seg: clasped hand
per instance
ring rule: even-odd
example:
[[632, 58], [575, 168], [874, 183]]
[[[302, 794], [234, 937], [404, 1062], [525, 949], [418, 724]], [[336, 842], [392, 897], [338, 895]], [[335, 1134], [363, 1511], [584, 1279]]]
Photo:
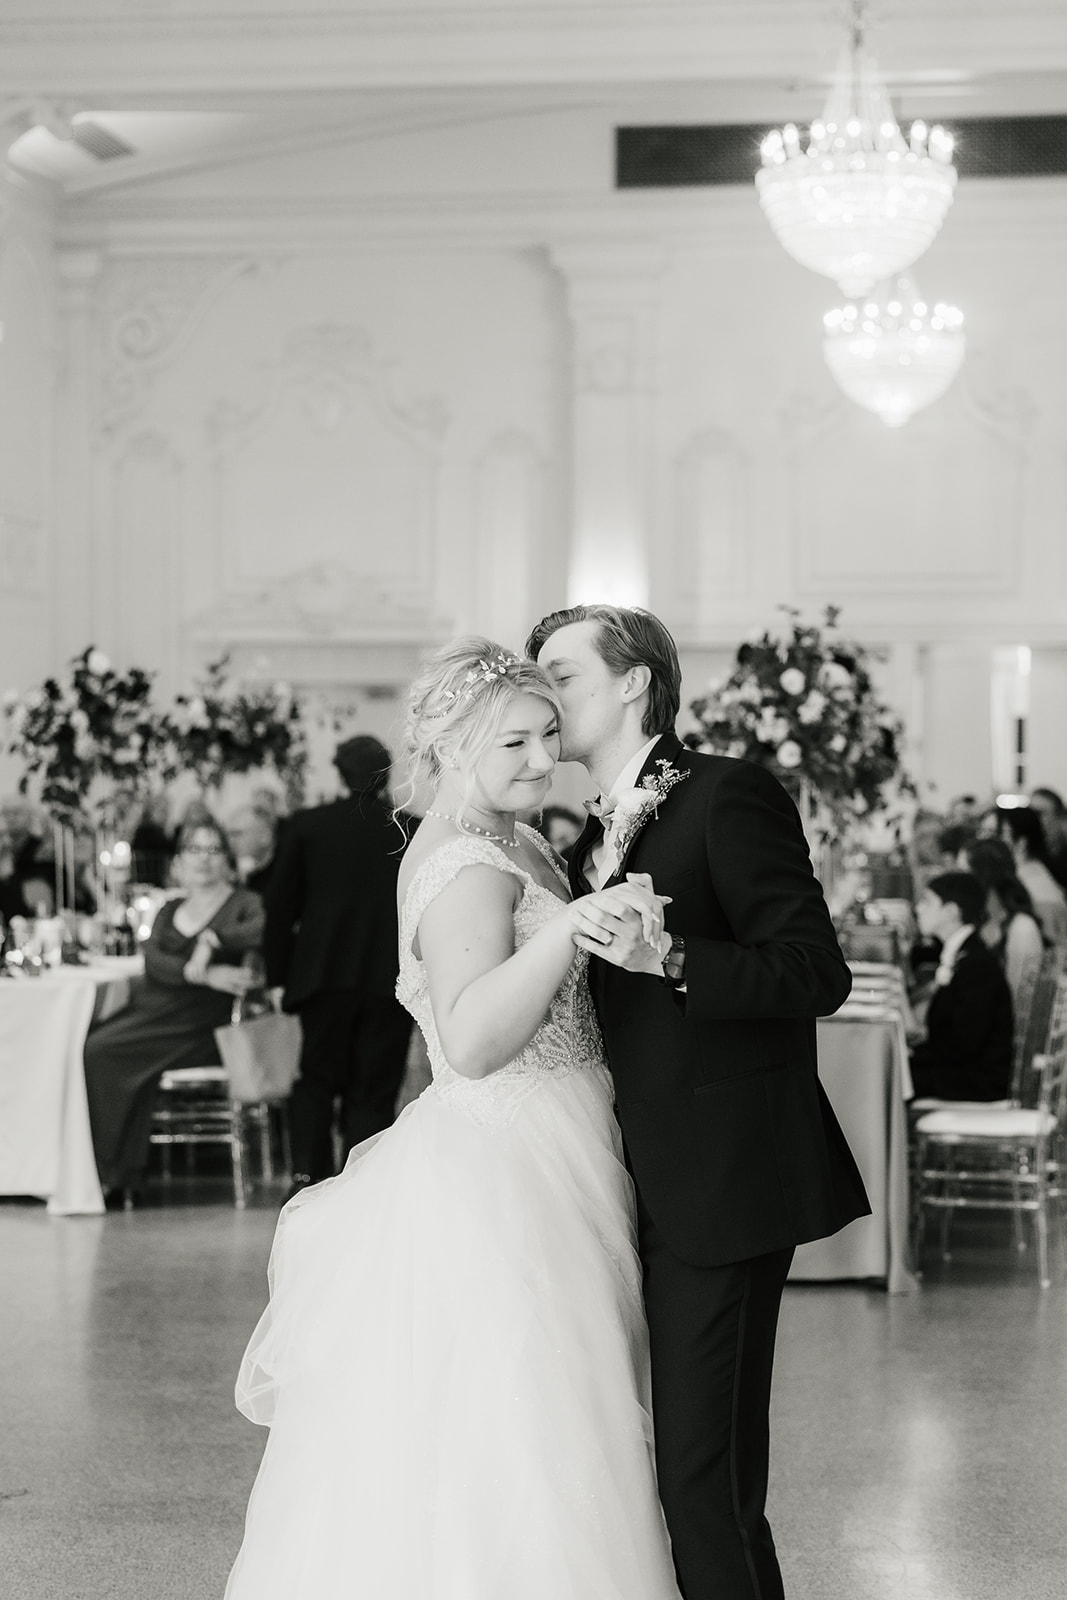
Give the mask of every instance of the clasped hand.
[[665, 942], [664, 909], [672, 897], [656, 895], [649, 874], [627, 874], [626, 882], [596, 892], [572, 902], [570, 909], [574, 941], [577, 946], [629, 971], [662, 974], [662, 955]]

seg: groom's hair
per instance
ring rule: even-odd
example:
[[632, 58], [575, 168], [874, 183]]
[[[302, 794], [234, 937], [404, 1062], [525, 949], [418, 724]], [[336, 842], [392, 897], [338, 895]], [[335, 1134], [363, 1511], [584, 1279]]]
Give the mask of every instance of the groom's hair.
[[562, 628], [578, 622], [591, 621], [598, 623], [595, 648], [609, 670], [620, 677], [637, 665], [647, 665], [652, 673], [641, 729], [648, 737], [673, 732], [680, 707], [681, 672], [676, 645], [670, 633], [657, 617], [644, 609], [588, 604], [556, 611], [545, 617], [532, 630], [525, 647], [528, 656], [535, 661], [551, 636]]

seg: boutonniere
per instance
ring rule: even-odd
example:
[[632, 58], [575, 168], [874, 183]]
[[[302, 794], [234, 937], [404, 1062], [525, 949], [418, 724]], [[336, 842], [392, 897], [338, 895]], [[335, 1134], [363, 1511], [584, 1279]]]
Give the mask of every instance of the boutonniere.
[[689, 776], [688, 772], [679, 771], [664, 757], [656, 762], [660, 770], [659, 775], [647, 774], [639, 786], [622, 792], [616, 801], [607, 835], [607, 842], [617, 861], [621, 861], [636, 836], [652, 816], [658, 816], [658, 808], [674, 786]]

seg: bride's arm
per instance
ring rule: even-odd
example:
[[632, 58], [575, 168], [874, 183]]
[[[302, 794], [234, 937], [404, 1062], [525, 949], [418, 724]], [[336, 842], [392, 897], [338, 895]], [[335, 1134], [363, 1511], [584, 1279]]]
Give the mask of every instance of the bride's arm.
[[488, 866], [470, 865], [460, 872], [423, 912], [418, 928], [418, 941], [436, 1027], [446, 1059], [454, 1070], [470, 1078], [483, 1078], [512, 1060], [532, 1039], [575, 956], [571, 906], [566, 906], [516, 951], [514, 943], [514, 913], [522, 891], [515, 877]]

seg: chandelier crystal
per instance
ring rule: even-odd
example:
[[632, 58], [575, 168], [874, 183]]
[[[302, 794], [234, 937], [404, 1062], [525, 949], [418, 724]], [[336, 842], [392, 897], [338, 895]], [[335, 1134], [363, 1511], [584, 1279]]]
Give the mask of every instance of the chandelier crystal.
[[825, 314], [823, 353], [831, 373], [848, 398], [879, 416], [888, 427], [900, 427], [918, 410], [930, 405], [948, 389], [962, 364], [965, 348], [962, 313], [956, 308], [939, 302], [931, 307], [919, 296], [911, 279], [903, 276], [882, 287], [863, 304], [850, 303]]
[[915, 121], [906, 140], [897, 124], [886, 89], [863, 43], [863, 0], [851, 0], [850, 42], [842, 57], [823, 116], [811, 124], [806, 150], [795, 124], [768, 133], [761, 146], [762, 166], [756, 178], [759, 202], [784, 249], [801, 264], [834, 280], [848, 297], [862, 296], [878, 282], [903, 272], [922, 255], [936, 235], [951, 203], [957, 175], [952, 163], [953, 139], [943, 128]]

